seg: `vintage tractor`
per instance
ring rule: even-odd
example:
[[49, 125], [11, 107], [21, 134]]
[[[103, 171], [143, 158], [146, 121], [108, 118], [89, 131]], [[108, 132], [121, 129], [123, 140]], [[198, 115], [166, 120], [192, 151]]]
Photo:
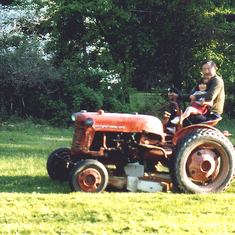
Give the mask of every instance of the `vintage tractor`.
[[[109, 113], [100, 110], [97, 112], [91, 112], [83, 111], [73, 114], [73, 118], [75, 122], [75, 130], [71, 148], [60, 148], [51, 153], [47, 162], [47, 171], [52, 180], [69, 181], [70, 186], [73, 191], [94, 192], [102, 192], [108, 185], [122, 190], [155, 192], [173, 189], [178, 192], [191, 193], [212, 193], [224, 191], [230, 184], [234, 178], [235, 164], [235, 153], [234, 148], [228, 138], [228, 134], [221, 132], [213, 127], [219, 120], [207, 121], [209, 122], [184, 127], [180, 124], [177, 125], [175, 133], [169, 132], [166, 127], [167, 121], [167, 115], [162, 120], [152, 115]], [[163, 109], [169, 106], [173, 106], [177, 116], [181, 114], [179, 103], [172, 101], [157, 110]]]

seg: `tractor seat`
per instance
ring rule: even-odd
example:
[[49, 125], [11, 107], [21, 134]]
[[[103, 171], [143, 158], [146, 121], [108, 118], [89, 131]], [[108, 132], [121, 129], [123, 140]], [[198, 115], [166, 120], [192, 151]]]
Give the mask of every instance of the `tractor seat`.
[[204, 122], [199, 123], [201, 124], [204, 124], [212, 126], [214, 126], [223, 118], [221, 117], [218, 118], [213, 120], [209, 120]]

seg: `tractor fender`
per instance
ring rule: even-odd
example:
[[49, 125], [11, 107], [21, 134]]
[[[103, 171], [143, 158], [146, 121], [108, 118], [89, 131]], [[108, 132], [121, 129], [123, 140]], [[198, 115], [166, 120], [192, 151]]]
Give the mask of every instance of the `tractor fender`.
[[175, 133], [174, 138], [173, 136], [172, 143], [175, 145], [177, 145], [178, 141], [184, 136], [190, 132], [195, 131], [199, 129], [210, 129], [215, 130], [220, 132], [219, 130], [211, 126], [203, 124], [194, 124], [196, 125], [192, 125], [185, 127], [184, 127]]

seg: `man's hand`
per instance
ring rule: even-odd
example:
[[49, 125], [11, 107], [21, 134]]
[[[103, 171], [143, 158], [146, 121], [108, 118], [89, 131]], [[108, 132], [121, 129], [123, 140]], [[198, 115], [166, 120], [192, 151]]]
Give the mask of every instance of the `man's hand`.
[[169, 93], [168, 92], [168, 96], [171, 100], [172, 99], [176, 100], [178, 98], [178, 94], [177, 94], [173, 92]]

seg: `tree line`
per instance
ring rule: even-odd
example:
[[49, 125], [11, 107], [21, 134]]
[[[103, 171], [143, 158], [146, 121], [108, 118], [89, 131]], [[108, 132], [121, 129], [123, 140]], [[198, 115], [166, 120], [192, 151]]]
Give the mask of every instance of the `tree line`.
[[[183, 92], [190, 91], [200, 76], [201, 62], [205, 59], [213, 59], [219, 68], [218, 72], [225, 82], [226, 96], [225, 113], [230, 116], [235, 116], [234, 78], [235, 24], [235, 3], [231, 0], [207, 0], [200, 2], [193, 0], [132, 0], [128, 1], [120, 0], [84, 0], [22, 1], [4, 1], [0, 7], [1, 14], [0, 23], [1, 28], [0, 35], [0, 94], [1, 120], [5, 120], [12, 116], [31, 117], [50, 121], [53, 124], [59, 125], [68, 123], [72, 112], [83, 109], [95, 111], [101, 108], [110, 112], [133, 112], [129, 96], [139, 92], [154, 93], [166, 98], [167, 88], [174, 86]], [[145, 109], [133, 111], [147, 112], [147, 104]]]

